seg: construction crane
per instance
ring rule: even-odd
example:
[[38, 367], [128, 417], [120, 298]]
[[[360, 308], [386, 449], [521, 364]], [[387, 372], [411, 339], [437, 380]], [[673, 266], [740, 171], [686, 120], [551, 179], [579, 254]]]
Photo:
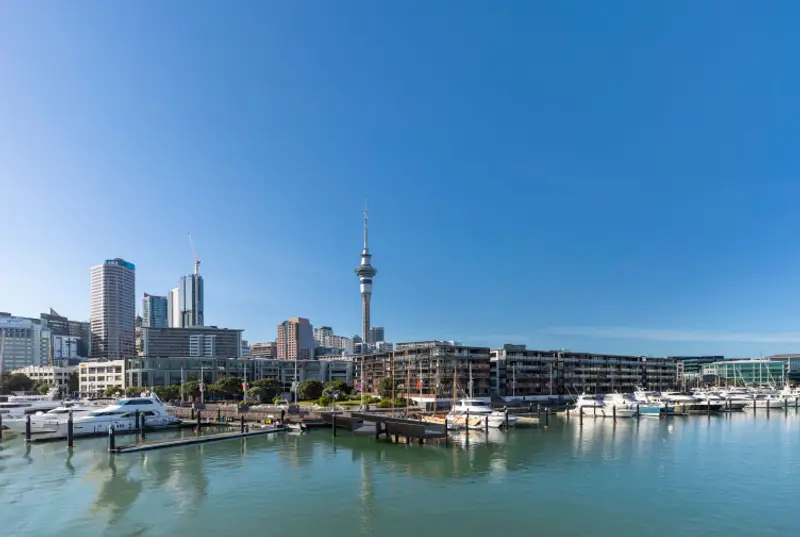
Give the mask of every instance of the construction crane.
[[201, 262], [198, 255], [190, 232], [187, 232], [190, 244], [191, 249], [194, 257], [194, 275], [199, 275], [199, 266]]

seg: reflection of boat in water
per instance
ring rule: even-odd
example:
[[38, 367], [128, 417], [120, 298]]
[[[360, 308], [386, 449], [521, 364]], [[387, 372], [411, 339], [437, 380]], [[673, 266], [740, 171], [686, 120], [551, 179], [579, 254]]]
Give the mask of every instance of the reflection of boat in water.
[[290, 423], [285, 425], [286, 432], [293, 433], [301, 433], [306, 431], [307, 429], [306, 425], [302, 423]]

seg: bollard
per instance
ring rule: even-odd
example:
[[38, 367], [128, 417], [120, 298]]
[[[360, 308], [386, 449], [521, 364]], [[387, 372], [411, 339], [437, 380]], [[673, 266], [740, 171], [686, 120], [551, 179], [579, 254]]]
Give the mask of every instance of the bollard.
[[26, 417], [25, 434], [25, 442], [30, 442], [31, 440], [31, 417], [29, 413]]
[[707, 399], [707, 414], [710, 418], [711, 412], [711, 408], [710, 399], [711, 398]]
[[240, 433], [245, 433], [245, 425], [244, 418], [243, 414], [240, 418]]
[[579, 420], [581, 427], [583, 424], [583, 407], [579, 407]]
[[484, 427], [485, 432], [488, 434], [488, 427], [489, 429], [488, 422], [488, 416], [489, 415], [485, 416], [485, 420]]
[[545, 429], [549, 428], [549, 409], [547, 408], [545, 408]]
[[335, 438], [337, 433], [336, 430], [336, 415], [334, 412], [332, 415], [332, 433]]
[[197, 410], [196, 415], [196, 426], [198, 434], [200, 432], [201, 424], [201, 411], [199, 410]]
[[509, 426], [508, 415], [508, 409], [506, 408], [504, 412], [504, 425], [506, 430], [508, 430]]
[[72, 448], [74, 443], [73, 426], [73, 411], [70, 409], [67, 422], [67, 448]]
[[115, 440], [115, 429], [112, 423], [108, 428], [108, 451], [113, 453], [116, 449]]
[[2, 418], [2, 414], [0, 414], [0, 441], [2, 441], [3, 437], [3, 431]]
[[637, 403], [636, 408], [636, 416], [638, 420], [640, 417], [640, 405], [641, 404]]
[[616, 421], [616, 404], [612, 405], [612, 418], [615, 423]]
[[222, 421], [221, 412], [221, 408], [218, 407], [217, 410], [217, 422], [221, 422]]

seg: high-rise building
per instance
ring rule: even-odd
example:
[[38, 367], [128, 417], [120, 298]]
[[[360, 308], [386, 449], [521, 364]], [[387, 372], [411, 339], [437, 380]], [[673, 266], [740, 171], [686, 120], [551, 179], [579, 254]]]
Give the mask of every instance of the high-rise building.
[[185, 327], [204, 326], [204, 303], [203, 278], [198, 274], [181, 277], [179, 291], [180, 327]]
[[169, 291], [167, 296], [168, 322], [169, 327], [173, 328], [177, 328], [181, 327], [180, 303], [179, 292], [179, 286]]
[[362, 300], [362, 337], [365, 341], [369, 341], [370, 315], [370, 308], [372, 289], [372, 281], [377, 271], [371, 264], [371, 255], [368, 248], [368, 220], [367, 209], [365, 205], [364, 214], [364, 241], [360, 265], [355, 269], [360, 281], [360, 289]]
[[326, 326], [314, 329], [314, 338], [318, 345], [319, 346], [327, 346], [327, 338], [328, 338], [334, 335], [333, 328]]
[[143, 327], [158, 328], [165, 328], [169, 326], [168, 315], [168, 302], [167, 297], [161, 296], [156, 296], [144, 293], [142, 307]]
[[385, 341], [385, 331], [383, 327], [370, 327], [367, 340], [367, 343], [372, 344], [376, 344]]
[[91, 267], [91, 300], [90, 313], [91, 335], [91, 357], [113, 360], [133, 357], [135, 353], [134, 333], [135, 313], [135, 265], [120, 258], [106, 260], [103, 264]]
[[142, 354], [144, 358], [171, 357], [206, 357], [237, 358], [241, 357], [241, 330], [212, 327], [194, 327], [190, 328], [142, 328]]
[[29, 366], [41, 366], [49, 364], [51, 357], [51, 330], [44, 324], [35, 322], [36, 320], [12, 316], [3, 312], [0, 316], [0, 371], [18, 369]]
[[308, 360], [314, 358], [314, 351], [316, 344], [313, 335], [313, 328], [309, 320], [305, 318], [295, 317], [297, 318], [291, 318], [278, 325], [277, 330], [277, 357], [281, 360]]

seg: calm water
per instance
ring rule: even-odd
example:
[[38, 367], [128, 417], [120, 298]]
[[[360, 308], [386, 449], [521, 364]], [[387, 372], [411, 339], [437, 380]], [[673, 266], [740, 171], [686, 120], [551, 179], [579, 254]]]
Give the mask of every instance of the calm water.
[[341, 432], [335, 441], [327, 430], [296, 436], [283, 434], [136, 454], [108, 456], [103, 439], [79, 441], [71, 456], [62, 444], [26, 445], [18, 438], [0, 444], [0, 529], [8, 536], [218, 536], [235, 531], [239, 535], [380, 535], [384, 537], [423, 535], [491, 536], [502, 530], [503, 535], [592, 536], [786, 536], [800, 534], [797, 506], [800, 496], [800, 416], [791, 409], [787, 417], [781, 412], [712, 417], [624, 420], [614, 425], [608, 420], [586, 420], [583, 427], [555, 420], [549, 430], [493, 431], [489, 438], [471, 433], [469, 448], [460, 443], [449, 447], [393, 445]]

